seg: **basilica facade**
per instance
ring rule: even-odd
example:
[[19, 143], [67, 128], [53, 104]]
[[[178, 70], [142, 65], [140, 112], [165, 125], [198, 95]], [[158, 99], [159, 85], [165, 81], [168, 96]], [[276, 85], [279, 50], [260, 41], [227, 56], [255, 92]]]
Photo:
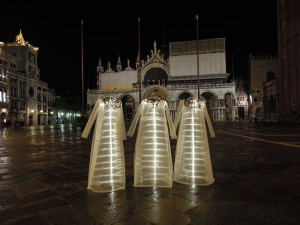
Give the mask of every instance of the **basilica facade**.
[[200, 99], [205, 101], [210, 117], [212, 121], [234, 121], [239, 115], [247, 116], [247, 108], [243, 105], [237, 103], [236, 86], [226, 68], [226, 53], [225, 38], [217, 38], [213, 39], [207, 39], [196, 41], [169, 42], [168, 52], [159, 49], [155, 40], [153, 47], [146, 59], [138, 60], [134, 66], [127, 59], [127, 66], [123, 69], [120, 55], [115, 66], [108, 61], [105, 68], [100, 58], [97, 69], [98, 74], [97, 79], [97, 90], [87, 90], [87, 104], [88, 112], [91, 112], [98, 98], [106, 96], [112, 96], [116, 97], [122, 101], [124, 113], [124, 117], [126, 121], [131, 121], [141, 101], [146, 98], [153, 96], [157, 96], [162, 99], [167, 101], [173, 120], [180, 100], [185, 99], [191, 96], [200, 97]]

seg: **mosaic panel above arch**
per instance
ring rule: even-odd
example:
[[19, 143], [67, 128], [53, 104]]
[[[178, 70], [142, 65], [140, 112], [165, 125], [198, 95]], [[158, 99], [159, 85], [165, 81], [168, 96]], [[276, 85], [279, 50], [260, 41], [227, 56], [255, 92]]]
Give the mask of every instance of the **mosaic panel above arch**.
[[156, 96], [163, 100], [169, 101], [169, 95], [166, 89], [160, 86], [156, 85], [155, 86], [151, 86], [147, 88], [143, 91], [143, 99], [148, 98], [154, 96]]

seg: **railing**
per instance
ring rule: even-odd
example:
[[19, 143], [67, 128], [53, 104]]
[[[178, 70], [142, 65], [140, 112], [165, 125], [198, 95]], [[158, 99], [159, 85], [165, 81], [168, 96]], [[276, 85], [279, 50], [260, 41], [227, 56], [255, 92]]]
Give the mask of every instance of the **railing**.
[[[137, 92], [140, 90], [137, 88], [133, 88], [131, 89], [122, 89], [105, 91], [97, 90], [88, 90], [87, 92], [91, 94], [98, 94], [100, 93], [105, 94], [120, 93], [124, 93]], [[203, 83], [199, 85], [201, 89], [209, 89], [216, 88], [214, 89], [225, 88], [230, 88], [234, 86], [236, 84], [232, 83], [219, 83], [215, 84], [211, 83]], [[181, 90], [192, 89], [196, 89], [199, 87], [196, 85], [169, 85], [165, 86], [160, 86], [163, 87], [164, 87], [168, 90]], [[148, 85], [146, 88], [145, 86], [142, 90], [149, 87]]]

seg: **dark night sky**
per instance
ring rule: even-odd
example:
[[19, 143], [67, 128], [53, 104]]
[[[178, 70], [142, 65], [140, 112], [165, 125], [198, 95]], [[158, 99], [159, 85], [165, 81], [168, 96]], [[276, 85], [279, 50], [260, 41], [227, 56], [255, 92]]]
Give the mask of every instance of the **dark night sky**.
[[[137, 18], [140, 17], [141, 54], [143, 59], [153, 47], [153, 41], [156, 40], [159, 49], [163, 41], [163, 30], [167, 35], [167, 41], [184, 41], [196, 39], [196, 25], [195, 14], [199, 15], [199, 39], [225, 37], [227, 49], [227, 71], [232, 74], [232, 67], [236, 76], [243, 76], [246, 72], [246, 62], [250, 52], [254, 55], [272, 55], [277, 53], [276, 10], [276, 0], [229, 1], [211, 1], [205, 2], [201, 0], [197, 3], [185, 1], [178, 4], [169, 5], [161, 2], [143, 2], [140, 6], [128, 3], [106, 2], [69, 4], [67, 3], [51, 1], [51, 5], [43, 1], [39, 3], [29, 3], [14, 1], [10, 3], [1, 3], [0, 41], [12, 43], [21, 28], [25, 40], [34, 46], [39, 47], [39, 56], [38, 61], [41, 73], [41, 80], [47, 82], [50, 87], [56, 89], [57, 95], [70, 90], [74, 95], [81, 96], [82, 77], [81, 68], [81, 19], [84, 20], [83, 30], [84, 54], [84, 79], [85, 89], [96, 89], [96, 68], [100, 55], [104, 66], [108, 59], [114, 66], [119, 53], [124, 67], [128, 57], [133, 67], [137, 56], [138, 48], [138, 25]], [[233, 67], [231, 61], [233, 57]]]

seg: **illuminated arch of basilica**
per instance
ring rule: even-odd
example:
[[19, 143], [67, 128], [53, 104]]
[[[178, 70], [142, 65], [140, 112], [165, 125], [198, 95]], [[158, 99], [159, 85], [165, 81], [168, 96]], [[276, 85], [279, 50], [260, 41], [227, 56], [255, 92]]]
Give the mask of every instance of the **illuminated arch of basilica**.
[[[119, 56], [115, 67], [108, 61], [105, 68], [100, 57], [97, 69], [98, 74], [97, 79], [97, 90], [88, 90], [87, 95], [87, 104], [90, 111], [92, 110], [98, 98], [110, 95], [116, 97], [122, 101], [124, 115], [125, 121], [131, 121], [140, 103], [139, 96], [143, 99], [153, 96], [157, 96], [161, 99], [167, 101], [169, 106], [172, 118], [174, 119], [178, 106], [180, 100], [193, 96], [197, 96], [198, 88], [200, 92], [200, 99], [205, 101], [209, 115], [212, 121], [229, 121], [234, 120], [239, 110], [236, 104], [236, 86], [234, 82], [229, 79], [230, 74], [226, 72], [226, 61], [225, 38], [199, 40], [199, 51], [197, 51], [197, 42], [193, 41], [173, 42], [169, 43], [169, 47], [163, 51], [157, 48], [157, 44], [154, 40], [153, 48], [144, 60], [141, 60], [141, 71], [138, 75], [138, 62], [133, 66], [128, 59], [125, 68], [122, 65], [121, 57]], [[199, 67], [199, 87], [198, 82], [197, 66]], [[139, 74], [141, 78], [141, 88], [139, 88]], [[197, 65], [197, 53], [199, 56], [199, 64]]]

